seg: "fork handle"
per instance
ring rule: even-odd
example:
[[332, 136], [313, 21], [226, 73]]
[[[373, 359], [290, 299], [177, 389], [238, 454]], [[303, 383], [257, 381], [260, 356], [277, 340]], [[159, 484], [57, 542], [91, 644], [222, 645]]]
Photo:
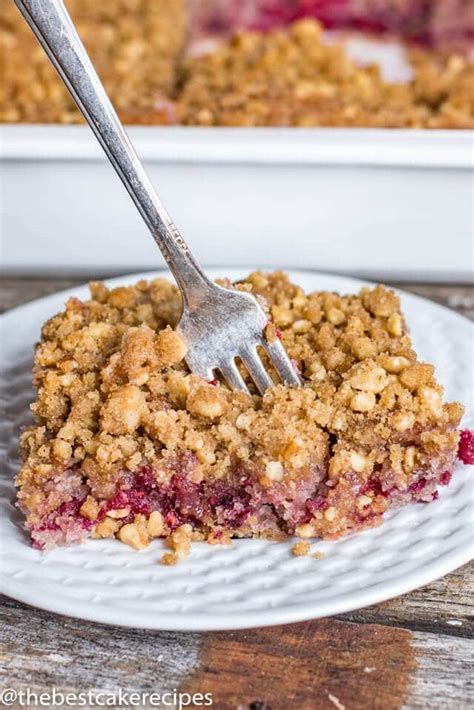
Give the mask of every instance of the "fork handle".
[[198, 300], [213, 284], [209, 281], [196, 262], [179, 231], [158, 197], [110, 101], [79, 37], [62, 0], [14, 0], [17, 6], [46, 52], [94, 133], [137, 207], [162, 253], [182, 292], [185, 304], [189, 305], [191, 300]]

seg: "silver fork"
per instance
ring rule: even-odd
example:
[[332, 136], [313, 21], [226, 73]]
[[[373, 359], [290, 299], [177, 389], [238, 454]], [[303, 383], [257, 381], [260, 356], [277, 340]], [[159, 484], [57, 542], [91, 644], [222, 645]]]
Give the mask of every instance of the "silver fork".
[[231, 388], [249, 391], [236, 363], [236, 357], [241, 359], [259, 391], [263, 393], [273, 382], [257, 351], [257, 347], [263, 347], [280, 378], [285, 384], [300, 385], [298, 376], [282, 344], [278, 339], [269, 344], [264, 336], [264, 330], [269, 318], [252, 295], [218, 286], [208, 279], [196, 262], [179, 231], [159, 199], [91, 63], [62, 0], [15, 0], [16, 4], [30, 26], [76, 102], [129, 193], [153, 236], [177, 282], [183, 296], [183, 312], [177, 329], [187, 346], [186, 361], [191, 371], [209, 380], [214, 379], [215, 370], [220, 371]]

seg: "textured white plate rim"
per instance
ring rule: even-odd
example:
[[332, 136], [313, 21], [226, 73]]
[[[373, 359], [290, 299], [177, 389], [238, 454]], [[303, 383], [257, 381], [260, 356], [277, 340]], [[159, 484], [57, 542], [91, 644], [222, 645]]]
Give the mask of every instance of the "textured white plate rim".
[[[38, 598], [34, 590], [11, 578], [2, 577], [1, 592], [17, 600], [52, 612], [103, 623], [138, 628], [186, 631], [218, 630], [248, 628], [294, 622], [342, 613], [381, 602], [412, 590], [439, 578], [471, 560], [473, 556], [472, 543], [457, 547], [440, 560], [434, 556], [429, 562], [425, 560], [421, 569], [391, 581], [388, 590], [386, 584], [380, 583], [369, 588], [351, 589], [349, 594], [323, 602], [319, 601], [297, 605], [279, 605], [263, 610], [221, 614], [216, 615], [188, 612], [181, 614], [155, 613], [151, 619], [149, 613], [143, 614], [139, 609], [122, 611], [114, 607], [95, 606], [89, 602], [51, 596]], [[31, 315], [34, 309], [44, 310], [51, 305], [51, 316], [69, 296], [83, 297], [87, 292], [87, 285], [58, 293], [32, 302], [7, 312], [0, 318], [0, 325], [3, 330], [23, 316]], [[345, 277], [308, 271], [289, 270], [291, 278], [297, 282], [320, 280], [322, 288], [353, 292], [368, 282]], [[470, 336], [471, 325], [468, 320], [440, 305], [429, 302], [429, 307], [443, 312], [444, 316], [456, 320], [459, 326], [466, 330], [466, 337]], [[165, 270], [123, 276], [106, 281], [111, 285], [130, 283], [142, 278], [168, 275]], [[233, 278], [238, 278], [248, 273], [249, 269], [215, 269], [209, 270], [211, 276], [226, 274]], [[427, 305], [426, 299], [400, 291], [405, 301]], [[457, 472], [457, 476], [469, 476], [468, 469]], [[371, 535], [369, 531], [358, 535]]]
[[108, 609], [101, 607], [95, 608], [89, 602], [81, 603], [76, 600], [72, 609], [70, 600], [50, 600], [42, 598], [39, 602], [35, 599], [35, 594], [9, 579], [0, 588], [0, 592], [16, 600], [47, 611], [67, 616], [114, 626], [170, 631], [216, 631], [246, 629], [300, 622], [350, 612], [383, 602], [412, 591], [434, 581], [455, 570], [473, 559], [472, 546], [465, 546], [441, 563], [434, 561], [433, 565], [424, 567], [424, 574], [414, 573], [401, 578], [398, 583], [392, 583], [389, 593], [384, 592], [383, 584], [369, 591], [363, 589], [357, 592], [352, 592], [350, 598], [339, 602], [316, 603], [312, 605], [305, 604], [304, 608], [284, 605], [263, 611], [231, 613], [213, 618], [197, 614], [185, 614], [182, 619], [178, 615], [157, 613], [151, 620], [148, 615], [128, 609], [125, 613], [115, 608]]

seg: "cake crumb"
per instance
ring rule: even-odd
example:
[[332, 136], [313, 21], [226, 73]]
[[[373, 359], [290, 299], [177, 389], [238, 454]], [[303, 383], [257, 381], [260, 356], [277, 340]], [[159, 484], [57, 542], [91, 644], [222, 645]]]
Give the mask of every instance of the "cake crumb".
[[302, 540], [296, 543], [295, 543], [292, 549], [293, 556], [305, 556], [309, 554], [310, 550], [310, 544], [306, 541]]
[[163, 554], [160, 560], [160, 564], [164, 565], [165, 566], [172, 566], [177, 564], [178, 560], [178, 558], [176, 554], [172, 552], [168, 552], [164, 554]]
[[232, 545], [232, 540], [230, 532], [221, 530], [216, 530], [210, 532], [207, 537], [206, 540], [209, 545]]
[[318, 560], [324, 559], [326, 555], [322, 552], [320, 551], [316, 551], [311, 555], [313, 559]]
[[192, 528], [190, 524], [184, 524], [180, 526], [166, 538], [165, 543], [172, 550], [176, 560], [182, 560], [189, 556], [191, 548]]

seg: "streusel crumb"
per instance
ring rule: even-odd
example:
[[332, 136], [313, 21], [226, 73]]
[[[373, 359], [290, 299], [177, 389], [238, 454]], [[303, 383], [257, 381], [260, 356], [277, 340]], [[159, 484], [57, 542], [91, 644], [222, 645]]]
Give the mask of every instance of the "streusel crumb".
[[[21, 434], [22, 466], [17, 478], [19, 507], [24, 511], [34, 546], [43, 548], [80, 541], [85, 537], [116, 538], [138, 550], [146, 548], [152, 538], [165, 537], [170, 551], [163, 556], [165, 565], [187, 556], [191, 540], [206, 540], [211, 544], [228, 544], [231, 538], [248, 536], [280, 539], [294, 534], [303, 539], [296, 550], [306, 550], [306, 538], [332, 538], [381, 523], [386, 509], [414, 500], [428, 502], [437, 497], [437, 485], [448, 485], [458, 449], [461, 404], [445, 403], [432, 366], [416, 359], [397, 295], [383, 287], [363, 288], [357, 296], [324, 292], [306, 293], [283, 274], [257, 272], [233, 286], [256, 294], [269, 312], [269, 335], [280, 338], [302, 378], [302, 388], [276, 384], [260, 397], [243, 369], [251, 394], [230, 390], [222, 380], [207, 382], [189, 372], [185, 362], [186, 347], [175, 330], [182, 309], [178, 288], [162, 279], [109, 290], [103, 283], [93, 283], [89, 301], [70, 298], [64, 310], [44, 324], [35, 357], [34, 382], [39, 394], [32, 407], [36, 422]], [[463, 438], [463, 457], [468, 460], [469, 443]]]
[[[112, 101], [124, 121], [141, 123], [147, 114], [151, 114], [156, 122], [167, 123], [175, 121], [174, 108], [170, 99], [176, 86], [178, 66], [188, 30], [186, 0], [66, 0], [66, 4], [88, 51]], [[0, 121], [10, 123], [77, 123], [83, 120], [79, 111], [26, 23], [13, 3], [3, 2], [0, 17], [0, 74], [2, 78], [2, 90], [0, 94]]]
[[[321, 26], [312, 19], [300, 20], [287, 28], [264, 32], [239, 31], [233, 37], [223, 40], [204, 55], [188, 44], [191, 29], [188, 4], [183, 0], [116, 0], [107, 3], [88, 0], [69, 0], [67, 4], [88, 50], [122, 121], [133, 124], [177, 124], [207, 126], [339, 126], [439, 128], [472, 128], [474, 124], [474, 73], [472, 61], [464, 54], [455, 51], [448, 54], [419, 50], [411, 52], [412, 79], [406, 83], [392, 83], [385, 81], [376, 65], [361, 67], [348, 56], [341, 44], [327, 43], [321, 33]], [[83, 120], [80, 113], [13, 3], [5, 3], [0, 18], [0, 53], [2, 84], [0, 95], [0, 121], [8, 123], [76, 123]]]
[[342, 45], [325, 43], [321, 37], [322, 27], [314, 20], [306, 19], [294, 23], [288, 31], [276, 30], [267, 33], [241, 31], [209, 53], [188, 58], [183, 64], [181, 85], [176, 102], [178, 120], [185, 124], [237, 126], [315, 126], [449, 128], [472, 128], [474, 124], [474, 64], [459, 54], [444, 56], [420, 50], [410, 53], [413, 78], [406, 83], [385, 82], [377, 65], [360, 66], [347, 55]]
[[309, 555], [310, 551], [310, 544], [306, 541], [300, 541], [296, 543], [292, 548], [292, 552], [294, 556], [305, 556]]

